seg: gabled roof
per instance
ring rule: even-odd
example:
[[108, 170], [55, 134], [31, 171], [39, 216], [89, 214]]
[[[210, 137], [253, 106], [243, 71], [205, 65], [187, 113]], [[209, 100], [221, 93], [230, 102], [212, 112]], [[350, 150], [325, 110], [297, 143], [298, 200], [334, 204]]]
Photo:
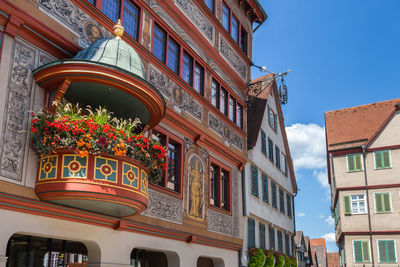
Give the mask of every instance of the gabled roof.
[[301, 243], [303, 239], [303, 232], [301, 231], [296, 231], [296, 233], [294, 237], [294, 240], [296, 247], [300, 247], [301, 245]]
[[353, 107], [351, 108], [341, 109], [333, 111], [325, 112], [326, 138], [328, 152], [329, 151], [350, 148], [359, 147], [363, 145], [367, 145], [380, 131], [385, 123], [399, 107], [394, 106], [400, 104], [400, 98], [391, 100]]
[[252, 103], [248, 108], [247, 113], [247, 117], [248, 129], [252, 130], [248, 131], [248, 149], [252, 149], [256, 144], [259, 134], [263, 117], [266, 112], [267, 101], [269, 97], [272, 89], [272, 92], [277, 110], [277, 113], [279, 121], [279, 126], [281, 131], [286, 153], [287, 154], [288, 166], [292, 184], [293, 192], [297, 194], [297, 185], [294, 171], [292, 158], [290, 152], [285, 127], [284, 120], [278, 93], [276, 81], [274, 80], [269, 86], [267, 82], [262, 81], [273, 77], [273, 74], [269, 74], [253, 80], [249, 89], [250, 93], [259, 90], [264, 86], [268, 85], [265, 89], [255, 96]]

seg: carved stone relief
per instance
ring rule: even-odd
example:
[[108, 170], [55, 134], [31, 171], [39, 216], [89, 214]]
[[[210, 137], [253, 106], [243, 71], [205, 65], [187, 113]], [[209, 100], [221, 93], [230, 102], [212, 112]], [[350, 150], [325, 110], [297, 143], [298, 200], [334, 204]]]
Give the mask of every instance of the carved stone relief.
[[149, 189], [149, 200], [148, 207], [143, 214], [148, 216], [167, 220], [179, 223], [182, 223], [182, 218], [183, 204], [182, 200], [177, 199], [161, 193], [151, 189]]
[[207, 39], [209, 39], [212, 44], [213, 44], [214, 40], [214, 28], [210, 22], [200, 10], [197, 6], [198, 5], [194, 4], [192, 0], [175, 0], [174, 2], [176, 6], [178, 6], [194, 25], [202, 32]]
[[8, 81], [5, 114], [5, 120], [3, 130], [0, 156], [1, 160], [0, 174], [8, 178], [18, 181], [22, 180], [23, 167], [29, 115], [28, 111], [31, 104], [32, 90], [32, 85], [33, 79], [31, 70], [35, 67], [35, 62], [38, 51], [32, 47], [22, 42], [17, 41], [15, 42], [13, 59], [11, 65], [11, 71]]
[[215, 132], [222, 137], [224, 143], [229, 145], [230, 144], [236, 147], [241, 150], [243, 150], [244, 139], [241, 137], [233, 130], [218, 118], [210, 112], [209, 113], [209, 118], [208, 122], [209, 128]]
[[245, 62], [241, 59], [233, 49], [228, 43], [221, 35], [220, 38], [220, 52], [223, 56], [232, 66], [243, 79], [246, 79], [246, 74], [247, 74]]
[[37, 0], [40, 9], [61, 23], [72, 32], [78, 36], [78, 44], [83, 48], [87, 47], [94, 41], [100, 38], [111, 37], [111, 33], [109, 32], [102, 26], [70, 1], [66, 0]]
[[232, 181], [232, 206], [233, 226], [232, 235], [238, 237], [239, 235], [239, 197], [238, 199], [239, 193], [239, 186], [238, 181], [239, 181], [238, 177], [240, 173], [237, 169], [232, 169], [231, 177]]
[[214, 211], [215, 210], [208, 209], [207, 218], [207, 224], [208, 230], [212, 231], [229, 235], [232, 235], [232, 217], [228, 215]]
[[157, 69], [153, 66], [149, 64], [149, 83], [150, 83], [163, 94], [166, 98], [172, 102], [172, 108], [177, 111], [183, 114], [183, 110], [189, 114], [201, 122], [203, 115], [203, 106], [195, 100], [186, 92], [162, 72]]

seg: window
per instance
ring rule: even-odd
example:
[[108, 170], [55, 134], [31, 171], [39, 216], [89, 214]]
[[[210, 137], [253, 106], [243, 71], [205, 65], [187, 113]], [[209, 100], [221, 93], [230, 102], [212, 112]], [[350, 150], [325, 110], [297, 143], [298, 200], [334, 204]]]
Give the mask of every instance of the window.
[[275, 160], [276, 167], [280, 169], [280, 151], [279, 147], [275, 145], [275, 156], [276, 162]]
[[272, 109], [271, 109], [269, 105], [267, 106], [268, 116], [268, 122], [271, 128], [276, 132], [277, 132], [277, 114], [274, 113]]
[[374, 193], [375, 203], [375, 212], [378, 213], [388, 213], [392, 212], [391, 207], [391, 196], [390, 192], [387, 192], [383, 193]]
[[220, 110], [223, 114], [227, 115], [228, 111], [227, 106], [228, 93], [227, 92], [224, 88], [221, 88], [220, 93]]
[[266, 175], [264, 174], [262, 174], [262, 197], [263, 201], [267, 202], [267, 203], [269, 202], [268, 193], [268, 179]]
[[279, 193], [280, 207], [280, 211], [283, 213], [285, 213], [284, 196], [284, 191], [281, 189], [279, 189]]
[[167, 169], [164, 173], [163, 178], [157, 185], [165, 188], [172, 191], [177, 192], [181, 192], [181, 178], [182, 162], [183, 148], [182, 141], [170, 135], [162, 130], [158, 131], [153, 129], [151, 133], [157, 137], [162, 145], [167, 148], [167, 154], [166, 161]]
[[286, 233], [285, 235], [285, 253], [289, 256], [291, 256], [291, 253], [289, 241], [289, 237]]
[[354, 262], [358, 263], [361, 262], [370, 262], [370, 256], [369, 241], [358, 241], [354, 240], [353, 242], [354, 256]]
[[272, 200], [272, 206], [275, 208], [277, 208], [277, 197], [276, 184], [273, 182], [271, 182], [271, 186]]
[[390, 150], [387, 150], [383, 151], [375, 151], [374, 154], [375, 169], [378, 169], [391, 168], [391, 161]]
[[396, 256], [395, 241], [393, 240], [378, 240], [378, 252], [379, 262], [387, 263], [396, 262]]
[[255, 221], [253, 219], [249, 218], [248, 219], [248, 248], [252, 248], [255, 247]]
[[275, 232], [274, 228], [271, 227], [273, 226], [269, 226], [269, 249], [274, 250], [275, 248]]
[[114, 22], [116, 23], [119, 17], [120, 11], [120, 0], [103, 0], [101, 9], [104, 14]]
[[179, 75], [179, 71], [180, 53], [180, 47], [178, 43], [176, 42], [171, 38], [169, 38], [168, 43], [168, 62], [167, 64], [170, 69], [175, 73], [178, 75]]
[[214, 79], [212, 82], [212, 94], [211, 99], [212, 105], [213, 105], [218, 108], [219, 108], [219, 83], [217, 83]]
[[247, 32], [242, 26], [241, 28], [240, 45], [241, 50], [245, 52], [246, 54], [247, 52]]
[[274, 162], [274, 158], [273, 143], [271, 139], [269, 137], [268, 140], [268, 151], [269, 159], [273, 162]]
[[197, 92], [202, 95], [203, 95], [204, 85], [204, 68], [201, 66], [196, 62], [195, 66], [194, 79], [194, 83], [193, 87], [195, 90]]
[[261, 131], [261, 150], [264, 155], [267, 155], [266, 140], [266, 135], [264, 131], [262, 129]]
[[361, 214], [366, 213], [366, 205], [365, 194], [356, 194], [352, 195], [345, 195], [344, 198], [345, 214]]
[[288, 164], [287, 157], [286, 155], [282, 153], [283, 162], [284, 166], [284, 170], [283, 170], [285, 175], [287, 176], [288, 174]]
[[127, 33], [136, 40], [138, 40], [139, 24], [140, 11], [138, 6], [137, 6], [130, 1], [124, 1], [123, 18], [123, 26], [126, 32]]
[[243, 113], [243, 109], [241, 105], [238, 103], [237, 102], [236, 117], [236, 125], [240, 128], [242, 128], [243, 123], [242, 122]]
[[232, 97], [230, 97], [229, 100], [229, 119], [234, 122], [236, 122], [236, 100]]
[[166, 51], [166, 32], [162, 30], [159, 26], [155, 24], [154, 26], [153, 43], [153, 55], [157, 58], [164, 63], [165, 63], [166, 57], [165, 59]]
[[231, 27], [231, 35], [234, 40], [238, 45], [239, 43], [239, 23], [238, 19], [234, 16], [232, 14]]
[[264, 249], [262, 250], [266, 249], [265, 242], [265, 225], [261, 223], [259, 223], [259, 248]]
[[288, 193], [286, 196], [287, 198], [286, 202], [287, 200], [287, 213], [288, 217], [292, 218], [290, 217], [292, 217], [292, 212], [291, 201], [291, 197]]
[[353, 154], [351, 155], [346, 155], [347, 161], [347, 172], [363, 171], [361, 170], [363, 170], [362, 159], [361, 161], [362, 157], [361, 154]]
[[190, 55], [185, 52], [183, 54], [182, 72], [182, 76], [181, 76], [184, 81], [191, 86], [192, 86], [193, 76], [193, 59]]
[[257, 167], [253, 166], [251, 166], [251, 190], [252, 194], [258, 197], [258, 172]]
[[226, 31], [230, 32], [230, 10], [228, 6], [223, 1], [222, 8], [222, 24]]
[[281, 231], [277, 231], [278, 239], [278, 252], [283, 253], [283, 244], [282, 233]]
[[205, 0], [205, 3], [208, 8], [209, 8], [212, 13], [214, 13], [214, 0]]
[[210, 168], [210, 205], [214, 207], [220, 208], [226, 210], [230, 210], [230, 192], [229, 188], [230, 182], [230, 174], [227, 168], [223, 167], [216, 163], [212, 162]]

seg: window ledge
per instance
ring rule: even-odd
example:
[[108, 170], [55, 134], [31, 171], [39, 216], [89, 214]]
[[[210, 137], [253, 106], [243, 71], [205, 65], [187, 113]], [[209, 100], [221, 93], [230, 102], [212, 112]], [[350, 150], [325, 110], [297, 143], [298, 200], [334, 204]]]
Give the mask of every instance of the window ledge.
[[149, 184], [150, 189], [152, 189], [158, 192], [163, 193], [164, 193], [170, 196], [178, 199], [182, 199], [183, 198], [182, 193], [170, 190], [170, 189], [165, 188], [158, 185], [153, 184]]
[[365, 171], [363, 169], [361, 170], [347, 171], [347, 173], [357, 173]]
[[215, 206], [209, 205], [209, 207], [208, 205], [209, 209], [222, 213], [223, 213], [227, 215], [231, 216], [232, 214], [231, 210], [226, 210]]

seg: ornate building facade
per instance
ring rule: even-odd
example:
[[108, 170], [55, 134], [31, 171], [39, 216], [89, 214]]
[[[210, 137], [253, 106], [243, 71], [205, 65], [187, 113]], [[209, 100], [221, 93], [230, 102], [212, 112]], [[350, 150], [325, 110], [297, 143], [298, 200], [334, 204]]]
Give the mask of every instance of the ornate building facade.
[[[263, 23], [267, 17], [258, 0], [0, 0], [1, 55], [0, 68], [1, 133], [0, 138], [0, 214], [2, 218], [0, 236], [0, 266], [239, 266], [243, 239], [241, 173], [247, 163], [247, 110], [245, 102], [249, 83], [252, 52], [253, 23]], [[104, 105], [117, 115], [141, 119], [146, 136], [156, 135], [161, 144], [168, 148], [166, 159], [167, 168], [163, 173], [161, 180], [149, 182], [149, 171], [142, 163], [115, 156], [78, 155], [65, 151], [40, 159], [31, 146], [31, 113], [53, 108], [53, 103], [64, 97], [68, 101], [93, 106]], [[123, 35], [112, 29], [120, 18], [125, 31]], [[291, 196], [294, 192], [288, 187]]]

